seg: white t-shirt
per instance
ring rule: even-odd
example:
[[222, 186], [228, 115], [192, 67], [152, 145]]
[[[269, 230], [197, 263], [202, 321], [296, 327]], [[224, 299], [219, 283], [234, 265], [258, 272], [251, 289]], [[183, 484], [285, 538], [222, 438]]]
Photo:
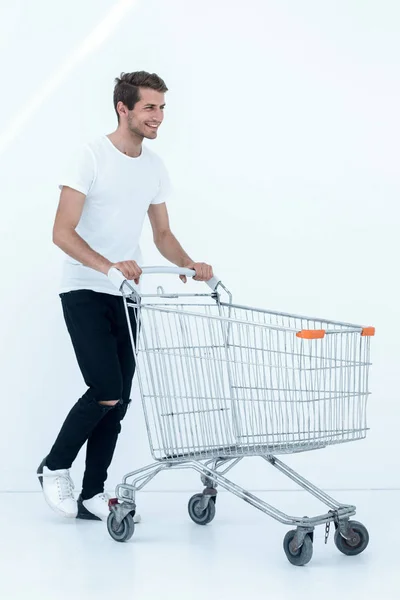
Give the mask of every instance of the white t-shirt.
[[[84, 146], [77, 157], [73, 160], [59, 184], [60, 189], [64, 186], [70, 187], [86, 195], [81, 217], [76, 229], [77, 233], [88, 243], [91, 248], [113, 262], [128, 260], [135, 260], [140, 266], [142, 259], [139, 240], [149, 205], [164, 203], [172, 190], [167, 171], [160, 157], [142, 144], [142, 154], [136, 158], [129, 157], [117, 149], [105, 134]], [[67, 255], [63, 268], [61, 292], [67, 292], [72, 290], [85, 289], [119, 295], [118, 291], [106, 275], [83, 265]]]

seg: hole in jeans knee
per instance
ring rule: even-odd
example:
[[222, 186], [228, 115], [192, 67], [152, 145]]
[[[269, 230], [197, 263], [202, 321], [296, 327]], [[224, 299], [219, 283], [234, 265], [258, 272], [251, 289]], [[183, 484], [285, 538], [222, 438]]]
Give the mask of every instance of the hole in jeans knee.
[[106, 406], [110, 406], [110, 407], [114, 406], [120, 402], [119, 400], [108, 400], [106, 401], [98, 401], [99, 404]]

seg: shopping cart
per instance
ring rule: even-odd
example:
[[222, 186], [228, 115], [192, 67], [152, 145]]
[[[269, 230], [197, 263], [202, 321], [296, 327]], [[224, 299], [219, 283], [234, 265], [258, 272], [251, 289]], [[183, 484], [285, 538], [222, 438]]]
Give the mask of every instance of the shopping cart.
[[[276, 455], [302, 452], [365, 438], [367, 430], [366, 413], [370, 343], [375, 328], [273, 312], [234, 304], [230, 293], [218, 278], [210, 279], [211, 294], [167, 294], [160, 285], [156, 294], [139, 294], [118, 270], [112, 269], [108, 275], [122, 294], [136, 362], [138, 378], [150, 446], [154, 463], [127, 474], [116, 488], [116, 498], [110, 500], [110, 513], [107, 524], [110, 535], [116, 541], [127, 541], [134, 534], [135, 494], [164, 469], [190, 468], [200, 473], [204, 491], [189, 498], [188, 509], [190, 517], [198, 525], [206, 525], [215, 518], [217, 486], [221, 486], [280, 522], [294, 527], [284, 538], [284, 552], [293, 565], [304, 565], [310, 561], [313, 551], [313, 533], [316, 525], [326, 524], [326, 542], [331, 522], [335, 527], [334, 544], [345, 555], [358, 555], [368, 546], [368, 530], [360, 523], [349, 518], [356, 514], [356, 506], [340, 504], [278, 459]], [[259, 456], [329, 507], [329, 512], [310, 518], [288, 516], [226, 478], [226, 473], [248, 456]], [[196, 274], [188, 269], [153, 267], [143, 269], [143, 273]], [[138, 324], [134, 340], [129, 317], [129, 310], [134, 310]]]

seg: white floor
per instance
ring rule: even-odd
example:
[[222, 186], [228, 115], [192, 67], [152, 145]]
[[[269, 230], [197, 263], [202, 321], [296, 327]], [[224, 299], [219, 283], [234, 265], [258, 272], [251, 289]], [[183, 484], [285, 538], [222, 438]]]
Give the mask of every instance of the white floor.
[[[400, 491], [373, 491], [369, 492], [338, 492], [330, 494], [342, 502], [355, 503], [358, 508], [357, 519], [366, 525], [370, 533], [370, 545], [364, 553], [356, 557], [346, 557], [335, 548], [332, 535], [324, 546], [324, 527], [316, 528], [313, 560], [305, 567], [294, 567], [287, 561], [282, 548], [282, 541], [288, 527], [280, 524], [228, 493], [220, 492], [215, 520], [203, 528], [192, 523], [187, 514], [188, 493], [166, 493], [144, 492], [138, 495], [138, 508], [143, 520], [128, 543], [116, 543], [108, 534], [105, 523], [63, 520], [49, 510], [40, 493], [0, 494], [0, 598], [4, 600], [37, 599], [45, 600], [123, 598], [131, 597], [140, 600], [197, 600], [235, 598], [280, 600], [303, 599], [342, 600], [367, 598], [400, 599], [400, 561], [398, 512], [400, 501]], [[296, 516], [324, 513], [323, 506], [302, 492], [275, 492], [258, 494], [270, 503]]]

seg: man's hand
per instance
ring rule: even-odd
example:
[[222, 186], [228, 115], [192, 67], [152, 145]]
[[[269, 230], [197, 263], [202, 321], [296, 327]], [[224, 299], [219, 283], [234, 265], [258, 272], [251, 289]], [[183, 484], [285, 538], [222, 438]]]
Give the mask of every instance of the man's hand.
[[111, 265], [120, 271], [121, 271], [124, 276], [127, 280], [133, 280], [138, 286], [140, 276], [142, 273], [142, 271], [135, 261], [131, 260], [123, 261]]
[[[199, 262], [190, 262], [192, 263], [185, 264], [185, 268], [191, 269], [196, 271], [196, 276], [193, 277], [194, 280], [199, 281], [206, 281], [210, 280], [213, 276], [213, 270], [211, 266], [205, 263]], [[187, 277], [184, 275], [180, 275], [180, 279], [185, 283], [187, 282]]]

